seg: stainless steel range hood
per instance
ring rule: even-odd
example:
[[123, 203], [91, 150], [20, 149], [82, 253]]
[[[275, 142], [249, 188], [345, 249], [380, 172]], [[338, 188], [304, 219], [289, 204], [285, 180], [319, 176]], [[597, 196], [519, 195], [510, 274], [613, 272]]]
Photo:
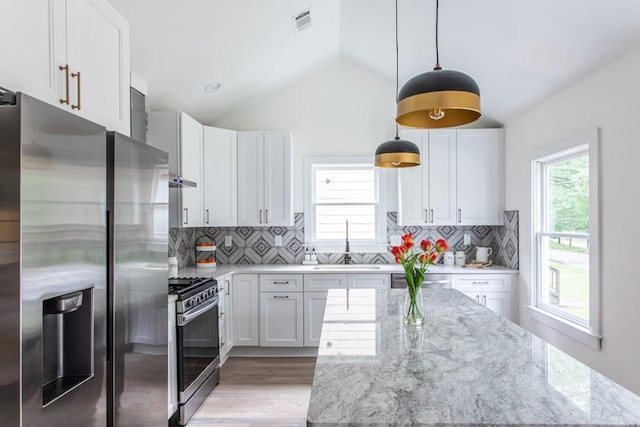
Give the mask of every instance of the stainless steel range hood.
[[169, 187], [197, 187], [197, 184], [195, 182], [187, 180], [183, 178], [182, 177], [172, 173], [170, 173], [169, 178]]

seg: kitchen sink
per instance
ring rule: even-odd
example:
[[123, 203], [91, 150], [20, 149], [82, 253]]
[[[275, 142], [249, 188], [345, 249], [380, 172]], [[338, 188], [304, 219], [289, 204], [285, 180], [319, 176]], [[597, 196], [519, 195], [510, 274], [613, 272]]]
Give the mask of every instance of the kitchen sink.
[[322, 265], [318, 265], [312, 268], [318, 270], [377, 270], [381, 268], [381, 267], [377, 265], [363, 264], [324, 264]]

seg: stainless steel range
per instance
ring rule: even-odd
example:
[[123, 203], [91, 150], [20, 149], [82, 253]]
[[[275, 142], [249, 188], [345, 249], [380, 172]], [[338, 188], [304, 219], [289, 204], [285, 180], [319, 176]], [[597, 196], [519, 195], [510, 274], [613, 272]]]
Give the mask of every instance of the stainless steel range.
[[178, 296], [176, 304], [177, 326], [178, 392], [179, 408], [177, 414], [177, 420], [180, 425], [185, 425], [216, 385], [219, 380], [220, 349], [218, 327], [218, 290], [216, 280], [211, 278], [178, 278], [169, 280], [169, 293]]

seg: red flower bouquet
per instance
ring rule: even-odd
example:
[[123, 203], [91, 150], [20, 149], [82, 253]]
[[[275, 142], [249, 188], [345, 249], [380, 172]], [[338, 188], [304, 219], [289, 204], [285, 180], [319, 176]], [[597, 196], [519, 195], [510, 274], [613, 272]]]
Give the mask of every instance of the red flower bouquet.
[[424, 276], [429, 266], [435, 264], [439, 255], [447, 250], [450, 247], [445, 239], [438, 239], [434, 245], [430, 240], [423, 239], [420, 243], [420, 251], [414, 251], [415, 245], [411, 232], [402, 236], [402, 245], [392, 247], [391, 251], [395, 258], [395, 262], [403, 265], [407, 283], [408, 293], [405, 304], [405, 312], [404, 319], [405, 323], [420, 325], [424, 322], [424, 311], [422, 308], [422, 302], [420, 289], [424, 280]]

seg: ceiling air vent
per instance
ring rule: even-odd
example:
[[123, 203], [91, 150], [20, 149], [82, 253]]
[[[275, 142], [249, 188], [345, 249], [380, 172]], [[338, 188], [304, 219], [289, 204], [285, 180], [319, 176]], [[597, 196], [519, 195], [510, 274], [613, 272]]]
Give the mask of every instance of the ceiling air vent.
[[308, 9], [292, 17], [295, 32], [299, 32], [304, 29], [311, 25], [311, 9]]

